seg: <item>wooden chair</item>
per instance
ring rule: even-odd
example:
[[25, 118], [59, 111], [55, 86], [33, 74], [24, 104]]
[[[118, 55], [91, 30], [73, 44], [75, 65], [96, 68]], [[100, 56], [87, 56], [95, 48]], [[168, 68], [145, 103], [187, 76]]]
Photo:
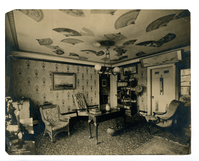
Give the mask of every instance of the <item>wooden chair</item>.
[[58, 105], [44, 105], [40, 107], [40, 111], [42, 120], [44, 122], [45, 126], [44, 135], [47, 133], [48, 133], [50, 137], [52, 142], [56, 141], [55, 140], [55, 136], [60, 132], [65, 131], [69, 132], [68, 133], [69, 136], [70, 134], [69, 124], [70, 120], [70, 116], [66, 118], [66, 117], [63, 119], [60, 118], [60, 109]]
[[98, 105], [87, 105], [84, 97], [83, 93], [76, 93], [78, 94], [74, 94], [72, 95], [77, 109], [75, 109], [77, 112], [77, 116], [88, 116], [88, 114], [89, 110], [94, 108], [98, 108]]

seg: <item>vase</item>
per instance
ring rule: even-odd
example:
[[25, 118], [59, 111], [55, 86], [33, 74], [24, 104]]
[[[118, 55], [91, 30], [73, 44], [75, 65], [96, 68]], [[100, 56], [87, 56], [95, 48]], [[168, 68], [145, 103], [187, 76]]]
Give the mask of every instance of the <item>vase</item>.
[[107, 129], [107, 133], [112, 136], [115, 134], [115, 129], [112, 127], [110, 127]]
[[110, 105], [108, 104], [106, 104], [106, 111], [110, 111], [111, 109], [110, 110]]

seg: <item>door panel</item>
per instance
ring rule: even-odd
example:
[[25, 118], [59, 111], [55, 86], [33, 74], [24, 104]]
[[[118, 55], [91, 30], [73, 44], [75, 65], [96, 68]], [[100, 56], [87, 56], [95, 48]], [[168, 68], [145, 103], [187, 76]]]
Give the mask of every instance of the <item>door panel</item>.
[[173, 99], [175, 99], [175, 88], [173, 85], [175, 80], [173, 80], [173, 68], [171, 67], [163, 67], [165, 68], [160, 68], [152, 69], [151, 72], [152, 81], [151, 86], [152, 84], [152, 101], [151, 99], [152, 105], [152, 112], [158, 111], [163, 112], [167, 111], [166, 110], [166, 108]]

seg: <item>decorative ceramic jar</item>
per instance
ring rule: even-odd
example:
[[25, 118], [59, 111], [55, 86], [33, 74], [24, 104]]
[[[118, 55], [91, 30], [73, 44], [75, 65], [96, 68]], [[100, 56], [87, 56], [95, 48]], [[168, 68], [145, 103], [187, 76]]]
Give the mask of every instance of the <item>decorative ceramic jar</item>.
[[107, 134], [111, 135], [112, 137], [115, 133], [115, 129], [113, 127], [109, 127], [107, 130]]
[[106, 111], [110, 111], [111, 109], [109, 104], [106, 104]]

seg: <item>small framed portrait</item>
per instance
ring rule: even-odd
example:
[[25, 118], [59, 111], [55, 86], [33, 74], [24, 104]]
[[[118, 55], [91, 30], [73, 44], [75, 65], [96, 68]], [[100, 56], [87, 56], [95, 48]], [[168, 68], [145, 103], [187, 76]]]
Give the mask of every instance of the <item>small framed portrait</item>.
[[123, 74], [126, 75], [133, 74], [137, 74], [137, 64], [134, 64], [129, 66], [123, 67]]
[[102, 79], [102, 87], [107, 87], [107, 80], [106, 79]]

